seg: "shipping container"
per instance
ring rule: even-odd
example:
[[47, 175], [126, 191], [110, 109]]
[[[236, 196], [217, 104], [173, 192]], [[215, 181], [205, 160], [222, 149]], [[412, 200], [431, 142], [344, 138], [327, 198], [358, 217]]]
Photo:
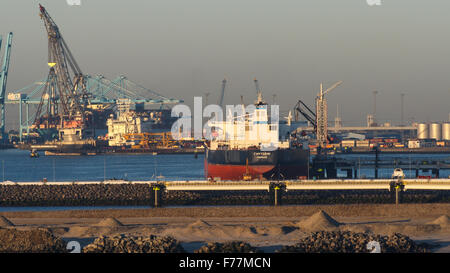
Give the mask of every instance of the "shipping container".
[[355, 140], [343, 140], [341, 143], [342, 147], [354, 147], [355, 145]]
[[362, 140], [360, 141], [356, 141], [356, 147], [369, 147], [369, 143], [370, 144], [368, 140]]

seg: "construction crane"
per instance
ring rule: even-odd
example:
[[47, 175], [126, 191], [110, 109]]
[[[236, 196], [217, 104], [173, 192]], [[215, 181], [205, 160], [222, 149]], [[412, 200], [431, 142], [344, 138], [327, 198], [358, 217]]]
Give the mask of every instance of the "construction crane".
[[223, 108], [224, 97], [227, 81], [225, 78], [222, 82], [221, 93], [218, 101], [218, 105]]
[[[43, 6], [39, 4], [40, 12], [40, 16], [44, 23], [48, 36], [48, 64], [50, 68], [49, 77], [56, 76], [56, 81], [57, 91], [53, 95], [58, 95], [58, 113], [60, 126], [63, 128], [67, 126], [78, 127], [84, 127], [89, 126], [87, 115], [88, 114], [85, 110], [88, 103], [89, 95], [86, 90], [86, 81], [81, 70], [61, 34], [58, 27], [54, 21]], [[43, 96], [48, 96], [52, 94], [44, 93]], [[37, 114], [36, 119], [41, 118]], [[39, 108], [43, 109], [40, 104]], [[40, 101], [43, 103], [44, 99]]]
[[[10, 58], [11, 54], [12, 42], [13, 33], [11, 31], [8, 36], [5, 51], [5, 55], [3, 60], [3, 64], [1, 68], [0, 75], [0, 96], [1, 118], [0, 133], [2, 138], [2, 142], [5, 142], [6, 135], [5, 134], [5, 103], [6, 87], [9, 68]], [[0, 50], [1, 48], [2, 39], [0, 35]]]
[[337, 87], [342, 84], [342, 81], [339, 81], [327, 89], [323, 91], [323, 83], [320, 84], [320, 90], [316, 98], [316, 135], [318, 146], [322, 148], [326, 147], [328, 140], [328, 115], [327, 102], [325, 96], [326, 95]]
[[261, 91], [259, 83], [259, 81], [255, 78], [254, 77], [254, 81], [257, 94], [259, 94]]

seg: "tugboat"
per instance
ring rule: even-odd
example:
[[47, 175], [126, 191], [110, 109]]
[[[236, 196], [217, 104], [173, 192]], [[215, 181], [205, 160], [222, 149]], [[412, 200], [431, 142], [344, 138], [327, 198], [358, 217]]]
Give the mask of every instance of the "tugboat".
[[[245, 128], [245, 137], [225, 139], [216, 138], [211, 140], [209, 144], [206, 148], [205, 161], [205, 175], [207, 179], [214, 180], [244, 180], [246, 181], [258, 179], [272, 180], [279, 179], [297, 179], [308, 176], [309, 158], [309, 150], [305, 147], [301, 145], [296, 146], [288, 139], [281, 142], [278, 136], [278, 130], [279, 124], [269, 124], [267, 112], [267, 103], [263, 101], [261, 92], [258, 92], [258, 98], [255, 102], [255, 108], [253, 112], [245, 115], [245, 125], [238, 124], [234, 121], [218, 122], [211, 122], [207, 125], [222, 132], [222, 136], [232, 134]], [[256, 132], [267, 132], [266, 134], [262, 133], [253, 133]]]

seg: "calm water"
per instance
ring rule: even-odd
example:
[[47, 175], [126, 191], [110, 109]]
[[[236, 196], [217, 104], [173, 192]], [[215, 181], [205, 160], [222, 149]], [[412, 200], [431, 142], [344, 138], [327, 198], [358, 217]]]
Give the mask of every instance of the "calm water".
[[192, 155], [110, 155], [88, 156], [44, 156], [42, 152], [39, 158], [29, 158], [29, 151], [15, 150], [0, 150], [0, 181], [5, 181], [7, 180], [19, 182], [41, 181], [44, 177], [49, 181], [101, 181], [105, 179], [126, 179], [136, 181], [155, 180], [155, 176], [163, 175], [168, 180], [192, 180], [204, 178], [203, 163], [204, 155], [199, 155], [197, 159]]
[[[48, 181], [100, 181], [105, 179], [126, 179], [136, 181], [155, 180], [155, 176], [164, 176], [166, 180], [204, 180], [204, 155], [199, 155], [197, 159], [192, 155], [153, 155], [149, 154], [135, 155], [110, 155], [88, 156], [43, 156], [35, 159], [29, 157], [29, 151], [13, 150], [0, 150], [0, 181], [11, 181], [22, 182], [39, 181], [46, 177]], [[381, 154], [380, 159], [394, 158], [403, 160], [428, 159], [445, 159], [450, 160], [450, 154], [432, 154], [428, 155], [420, 154]], [[373, 159], [374, 155], [338, 155], [356, 160]], [[390, 177], [394, 167], [379, 170], [380, 177]], [[373, 169], [361, 169], [361, 174], [370, 177], [374, 174]], [[450, 175], [450, 170], [441, 170], [440, 177], [446, 177]], [[415, 175], [415, 171], [404, 170], [407, 176]], [[431, 175], [431, 173], [423, 173], [423, 175]], [[345, 173], [338, 173], [343, 177]]]

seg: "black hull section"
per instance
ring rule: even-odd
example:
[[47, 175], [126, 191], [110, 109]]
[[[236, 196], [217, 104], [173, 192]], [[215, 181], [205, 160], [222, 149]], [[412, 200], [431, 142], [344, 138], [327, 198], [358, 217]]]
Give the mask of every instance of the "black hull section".
[[260, 178], [261, 176], [266, 179], [274, 180], [281, 179], [296, 179], [308, 176], [309, 156], [309, 151], [301, 149], [281, 149], [273, 151], [247, 150], [206, 150], [205, 167], [205, 176], [208, 178], [214, 178], [218, 177], [223, 180], [239, 180], [243, 178], [244, 174], [249, 174], [254, 178]]

